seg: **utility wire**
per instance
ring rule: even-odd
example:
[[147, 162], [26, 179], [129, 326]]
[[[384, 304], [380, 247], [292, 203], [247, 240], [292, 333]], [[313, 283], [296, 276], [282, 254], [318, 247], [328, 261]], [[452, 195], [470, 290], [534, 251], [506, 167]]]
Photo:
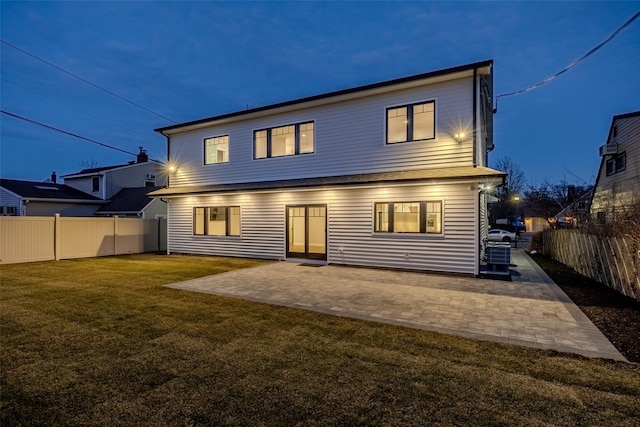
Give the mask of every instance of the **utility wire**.
[[498, 100], [502, 97], [517, 95], [528, 92], [548, 83], [576, 66], [585, 59], [594, 53], [608, 43], [627, 27], [633, 23], [640, 15], [640, 11], [638, 11], [628, 20], [608, 37], [603, 41], [590, 50], [588, 52], [560, 71], [554, 74], [542, 81], [520, 90], [502, 94], [496, 96], [496, 102], [494, 112], [497, 112], [498, 104]]
[[132, 105], [133, 105], [141, 109], [171, 122], [176, 124], [176, 122], [161, 114], [155, 112], [135, 102], [121, 96], [113, 92], [87, 80], [37, 56], [10, 43], [0, 38], [0, 42], [17, 50], [29, 56], [54, 68], [83, 82], [88, 84]]
[[[96, 144], [103, 147], [124, 153], [134, 156], [137, 156], [138, 153], [131, 152], [99, 141], [89, 138], [45, 124], [1, 109], [0, 110], [1, 113], [32, 124], [46, 128], [50, 130], [54, 131], [83, 140]], [[159, 160], [149, 159], [154, 162], [163, 163]]]
[[121, 129], [128, 130], [133, 133], [133, 129], [127, 129], [122, 127], [121, 124], [113, 120], [98, 116], [83, 110], [75, 107], [69, 104], [62, 102], [38, 92], [30, 89], [22, 85], [9, 80], [3, 77], [0, 77], [0, 80], [6, 82], [22, 89], [26, 91], [41, 97], [49, 100], [55, 103], [74, 110], [86, 115], [102, 121], [111, 123], [119, 125]]

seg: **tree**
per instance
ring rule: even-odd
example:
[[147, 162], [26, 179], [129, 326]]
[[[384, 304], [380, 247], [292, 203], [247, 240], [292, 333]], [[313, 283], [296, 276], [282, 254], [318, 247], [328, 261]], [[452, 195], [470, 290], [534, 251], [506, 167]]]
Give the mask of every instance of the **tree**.
[[495, 189], [495, 195], [501, 200], [492, 204], [490, 214], [492, 223], [499, 219], [508, 219], [510, 223], [519, 218], [522, 219], [522, 212], [521, 195], [526, 181], [525, 176], [519, 165], [512, 161], [509, 157], [506, 156], [496, 161], [494, 168], [508, 174], [504, 185]]
[[519, 165], [512, 161], [509, 157], [506, 156], [496, 161], [494, 168], [500, 171], [505, 172], [508, 174], [505, 185], [497, 189], [496, 194], [501, 200], [508, 200], [515, 195], [520, 195], [523, 190], [526, 183], [524, 172], [521, 170]]
[[546, 180], [538, 186], [531, 185], [524, 191], [525, 205], [528, 209], [535, 213], [535, 216], [553, 217], [583, 196], [592, 188], [588, 186], [578, 186], [570, 185], [565, 181], [553, 184]]

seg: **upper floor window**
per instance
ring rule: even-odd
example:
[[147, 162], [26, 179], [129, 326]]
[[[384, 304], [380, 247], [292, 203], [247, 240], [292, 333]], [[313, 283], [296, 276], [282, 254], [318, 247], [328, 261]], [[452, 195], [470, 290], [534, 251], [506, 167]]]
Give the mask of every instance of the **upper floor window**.
[[606, 175], [608, 176], [624, 170], [626, 169], [626, 152], [613, 156], [611, 159], [607, 160], [606, 167]]
[[204, 139], [205, 160], [205, 164], [227, 163], [229, 160], [229, 138], [228, 134], [223, 136], [220, 136]]
[[193, 235], [199, 235], [226, 236], [240, 236], [240, 206], [233, 206], [231, 207], [194, 207], [193, 214]]
[[314, 153], [314, 122], [301, 123], [254, 131], [254, 159], [286, 156], [310, 153]]
[[419, 103], [396, 107], [387, 108], [386, 113], [386, 140], [387, 144], [406, 142], [411, 141], [431, 139], [435, 139], [435, 101], [428, 101], [430, 102]]
[[97, 193], [95, 192], [100, 192], [100, 178], [99, 176], [96, 176], [92, 177], [92, 192]]
[[427, 201], [425, 202], [405, 202], [375, 203], [374, 210], [374, 232], [402, 233], [417, 233], [438, 234], [442, 233], [442, 201]]

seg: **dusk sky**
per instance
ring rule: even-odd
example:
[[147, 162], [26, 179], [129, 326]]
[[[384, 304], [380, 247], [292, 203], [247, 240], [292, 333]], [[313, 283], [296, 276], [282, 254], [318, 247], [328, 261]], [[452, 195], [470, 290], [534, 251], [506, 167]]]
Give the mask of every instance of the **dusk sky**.
[[[640, 10], [640, 2], [204, 2], [1, 2], [1, 107], [6, 111], [134, 153], [143, 145], [153, 159], [166, 160], [166, 139], [152, 130], [164, 126], [431, 71], [493, 58], [495, 95], [522, 89], [549, 77], [589, 51]], [[612, 116], [640, 110], [640, 18], [609, 43], [566, 74], [531, 92], [501, 99], [494, 119], [496, 148], [490, 155], [490, 164], [507, 155], [520, 166], [529, 184], [565, 181], [575, 184], [593, 184], [599, 167], [598, 147], [605, 143]], [[59, 176], [78, 171], [88, 164], [112, 165], [134, 160], [132, 156], [65, 135], [1, 114], [0, 177], [44, 181], [54, 169]], [[126, 102], [13, 48], [8, 43], [153, 112]]]

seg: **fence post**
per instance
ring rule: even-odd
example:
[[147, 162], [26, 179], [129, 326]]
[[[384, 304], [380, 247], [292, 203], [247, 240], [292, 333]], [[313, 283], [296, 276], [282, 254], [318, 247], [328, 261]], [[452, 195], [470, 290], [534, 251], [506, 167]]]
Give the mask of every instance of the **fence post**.
[[113, 248], [113, 255], [118, 255], [117, 247], [118, 241], [118, 220], [119, 216], [118, 215], [114, 215], [113, 217], [114, 221], [113, 242], [114, 247]]
[[61, 243], [61, 218], [59, 213], [54, 213], [54, 234], [53, 238], [54, 242], [54, 258], [57, 262], [61, 257], [60, 251]]

